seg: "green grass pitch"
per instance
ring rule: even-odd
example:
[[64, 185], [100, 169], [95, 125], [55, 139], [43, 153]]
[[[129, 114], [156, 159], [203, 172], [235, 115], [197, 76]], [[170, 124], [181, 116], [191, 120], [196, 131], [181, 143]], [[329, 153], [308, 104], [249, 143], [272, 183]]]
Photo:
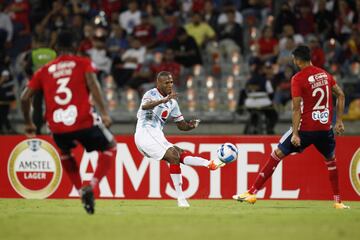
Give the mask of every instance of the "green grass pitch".
[[276, 239], [314, 239], [319, 240], [360, 239], [360, 202], [345, 202], [352, 207], [350, 210], [337, 210], [332, 208], [332, 201], [258, 201], [254, 206], [229, 200], [190, 200], [191, 207], [187, 209], [177, 208], [175, 200], [98, 200], [96, 204], [96, 211], [94, 216], [87, 215], [80, 204], [80, 200], [28, 200], [0, 199], [0, 239], [5, 240], [19, 239], [24, 240], [52, 240], [56, 239], [79, 240], [104, 240], [108, 239], [139, 240], [143, 239], [166, 240], [198, 240], [259, 239], [269, 240]]

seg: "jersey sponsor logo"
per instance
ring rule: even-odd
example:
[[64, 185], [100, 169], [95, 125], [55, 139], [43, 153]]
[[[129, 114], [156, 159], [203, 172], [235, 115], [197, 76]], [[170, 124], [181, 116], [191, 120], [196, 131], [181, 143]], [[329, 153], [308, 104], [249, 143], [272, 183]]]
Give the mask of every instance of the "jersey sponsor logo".
[[314, 83], [315, 81], [326, 80], [327, 78], [327, 74], [325, 73], [317, 73], [317, 74], [309, 76], [308, 79], [308, 80], [310, 83]]
[[56, 64], [51, 64], [53, 65], [49, 66], [48, 71], [49, 73], [53, 73], [57, 71], [59, 71], [65, 69], [69, 69], [69, 68], [71, 69], [75, 67], [76, 65], [75, 61], [63, 61]]
[[308, 77], [308, 81], [311, 83], [314, 83], [315, 81], [315, 79], [313, 75], [312, 75]]
[[169, 111], [168, 110], [165, 110], [161, 113], [161, 117], [163, 121], [166, 121], [167, 117], [168, 119]]
[[327, 124], [329, 120], [329, 116], [330, 114], [328, 109], [325, 109], [325, 110], [321, 112], [322, 111], [313, 111], [312, 114], [312, 119], [315, 121], [320, 121], [320, 123], [325, 124]]
[[328, 76], [324, 73], [317, 73], [319, 74], [312, 75], [308, 77], [308, 80], [311, 85], [312, 89], [323, 86], [328, 85]]
[[8, 174], [10, 182], [15, 191], [23, 197], [29, 199], [43, 199], [48, 197], [57, 189], [62, 177], [62, 169], [59, 156], [54, 147], [46, 141], [41, 139], [29, 139], [21, 142], [14, 148], [9, 158], [8, 165]]
[[48, 71], [50, 73], [54, 73], [56, 70], [56, 64], [52, 64], [54, 65], [49, 66]]
[[62, 123], [67, 126], [69, 126], [73, 125], [76, 121], [78, 115], [78, 111], [76, 106], [74, 105], [69, 105], [67, 109], [63, 110], [64, 109], [58, 109], [53, 112], [53, 121], [56, 123]]
[[360, 196], [360, 148], [358, 148], [358, 149], [353, 156], [352, 160], [351, 161], [349, 170], [350, 180], [353, 187], [357, 194]]

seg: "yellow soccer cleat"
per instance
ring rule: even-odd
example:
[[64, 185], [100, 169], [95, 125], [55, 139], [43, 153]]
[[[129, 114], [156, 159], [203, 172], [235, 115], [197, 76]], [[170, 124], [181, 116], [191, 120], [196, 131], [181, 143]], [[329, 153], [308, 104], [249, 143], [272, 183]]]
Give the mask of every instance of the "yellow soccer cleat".
[[348, 206], [344, 204], [341, 202], [339, 203], [334, 203], [334, 208], [337, 209], [350, 209], [350, 206]]
[[251, 204], [254, 204], [255, 203], [257, 199], [256, 198], [256, 194], [251, 194], [247, 192], [246, 192], [244, 193], [243, 193], [239, 195], [233, 195], [233, 199], [241, 202], [247, 202]]

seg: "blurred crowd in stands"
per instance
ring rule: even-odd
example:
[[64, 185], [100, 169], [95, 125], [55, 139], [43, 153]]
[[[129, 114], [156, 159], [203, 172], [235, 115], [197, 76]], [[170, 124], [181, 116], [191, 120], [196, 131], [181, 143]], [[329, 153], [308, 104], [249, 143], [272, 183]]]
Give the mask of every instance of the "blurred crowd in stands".
[[9, 110], [17, 108], [16, 98], [29, 77], [25, 72], [26, 56], [33, 48], [46, 47], [56, 50], [56, 40], [58, 33], [64, 30], [72, 30], [76, 42], [74, 46], [78, 54], [89, 56], [98, 69], [98, 75], [105, 92], [109, 107], [117, 114], [127, 111], [135, 116], [138, 100], [143, 92], [153, 86], [156, 73], [165, 70], [173, 73], [177, 90], [184, 95], [180, 101], [184, 112], [213, 113], [209, 118], [215, 121], [226, 113], [249, 116], [249, 126], [244, 133], [258, 133], [261, 122], [266, 122], [263, 133], [272, 133], [276, 122], [289, 108], [291, 76], [297, 71], [291, 61], [291, 52], [297, 44], [306, 44], [312, 49], [312, 63], [316, 66], [324, 68], [335, 76], [340, 86], [346, 90], [348, 119], [359, 119], [360, 100], [360, 0], [162, 0], [0, 0], [0, 132], [13, 133], [7, 117]]

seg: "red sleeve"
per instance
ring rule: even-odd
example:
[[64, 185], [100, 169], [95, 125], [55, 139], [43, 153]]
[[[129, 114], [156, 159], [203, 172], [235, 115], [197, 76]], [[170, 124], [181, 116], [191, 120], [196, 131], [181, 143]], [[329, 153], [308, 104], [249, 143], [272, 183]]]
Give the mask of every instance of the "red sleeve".
[[44, 68], [42, 68], [35, 72], [35, 73], [30, 80], [27, 85], [30, 88], [34, 90], [38, 90], [42, 89], [41, 78], [43, 74], [42, 71], [43, 73], [42, 69]]
[[301, 90], [300, 81], [298, 81], [295, 77], [295, 75], [291, 80], [291, 90], [292, 98], [297, 97], [301, 97]]
[[84, 71], [87, 72], [91, 72], [96, 73], [97, 71], [96, 67], [95, 66], [91, 61], [89, 58], [84, 58]]

